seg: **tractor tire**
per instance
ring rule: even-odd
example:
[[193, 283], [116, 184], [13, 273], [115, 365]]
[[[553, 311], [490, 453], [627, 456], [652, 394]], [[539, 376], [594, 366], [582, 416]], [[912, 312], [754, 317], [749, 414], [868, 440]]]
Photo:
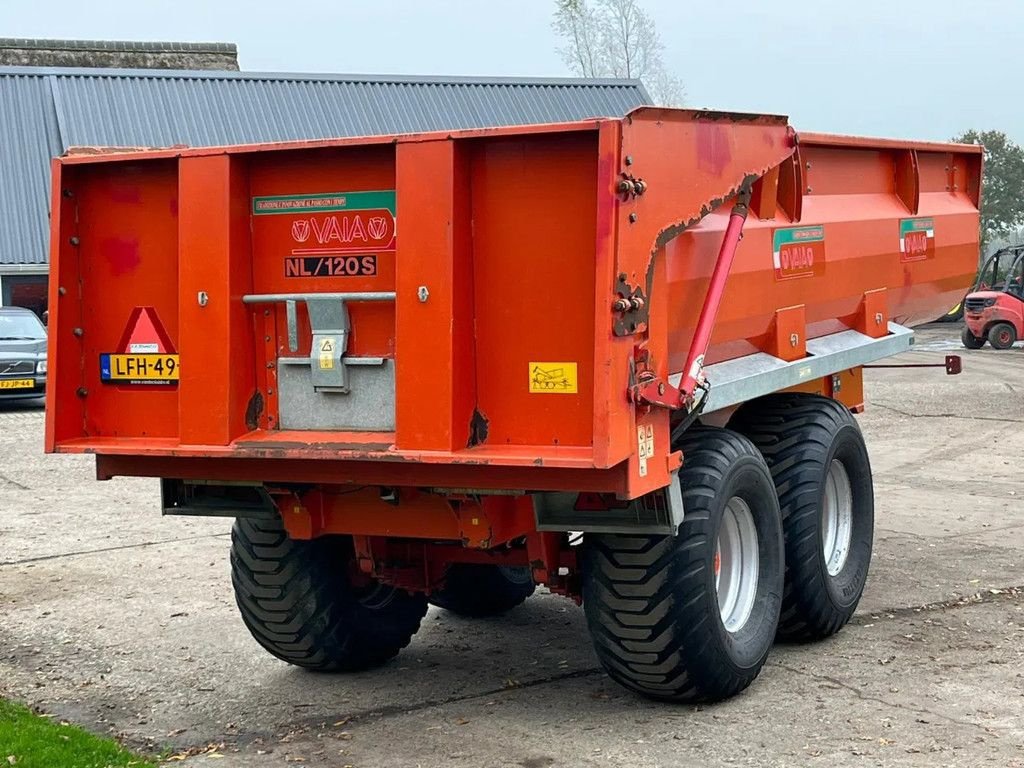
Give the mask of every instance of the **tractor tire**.
[[326, 536], [307, 541], [290, 540], [279, 518], [269, 519], [237, 519], [232, 529], [231, 567], [235, 596], [243, 621], [256, 641], [271, 654], [291, 664], [315, 671], [344, 672], [374, 668], [394, 657], [416, 633], [427, 608], [425, 596], [378, 583], [358, 573], [350, 536]]
[[681, 702], [716, 701], [734, 696], [749, 686], [758, 675], [773, 644], [781, 605], [784, 563], [781, 520], [776, 493], [765, 461], [748, 439], [728, 430], [697, 426], [686, 433], [679, 446], [685, 457], [680, 476], [685, 515], [677, 535], [585, 534], [582, 547], [583, 605], [596, 653], [609, 676], [628, 689], [654, 699]]
[[988, 341], [993, 348], [999, 350], [1003, 350], [1011, 348], [1016, 340], [1016, 331], [1012, 324], [1005, 322], [1001, 322], [993, 325], [988, 332]]
[[848, 409], [837, 401], [817, 395], [795, 393], [771, 395], [744, 405], [734, 416], [729, 426], [750, 438], [765, 457], [778, 492], [786, 542], [786, 569], [785, 590], [778, 634], [785, 641], [813, 641], [834, 635], [850, 620], [862, 595], [872, 556], [874, 515], [873, 486], [869, 458], [860, 429]]
[[459, 615], [476, 618], [500, 615], [518, 606], [534, 593], [535, 585], [531, 570], [525, 567], [510, 567], [481, 564], [456, 563], [448, 567], [442, 588], [428, 597], [430, 603]]
[[973, 350], [980, 349], [984, 346], [986, 339], [983, 337], [980, 338], [973, 335], [969, 328], [965, 326], [962, 331], [961, 338], [963, 344], [965, 348]]

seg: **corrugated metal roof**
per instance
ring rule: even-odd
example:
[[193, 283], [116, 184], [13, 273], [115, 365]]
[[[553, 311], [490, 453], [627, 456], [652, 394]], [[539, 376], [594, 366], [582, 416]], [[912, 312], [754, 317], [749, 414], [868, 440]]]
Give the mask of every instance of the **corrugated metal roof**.
[[12, 67], [0, 69], [0, 268], [7, 265], [47, 263], [49, 158], [75, 146], [165, 146], [181, 144], [197, 146], [366, 135], [567, 121], [595, 117], [619, 116], [650, 101], [640, 82], [608, 80], [265, 74], [230, 72], [183, 72], [140, 70], [104, 70]]
[[45, 78], [26, 76], [0, 77], [0, 265], [39, 265], [48, 262], [50, 159], [63, 150], [49, 82]]

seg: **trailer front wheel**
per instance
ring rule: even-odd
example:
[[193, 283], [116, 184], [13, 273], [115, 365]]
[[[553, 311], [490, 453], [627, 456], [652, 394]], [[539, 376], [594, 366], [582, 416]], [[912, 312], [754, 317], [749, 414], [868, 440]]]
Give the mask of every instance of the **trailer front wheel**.
[[358, 572], [350, 536], [326, 536], [308, 541], [289, 539], [279, 518], [266, 520], [237, 519], [232, 529], [231, 567], [235, 595], [242, 619], [256, 641], [274, 656], [297, 666], [320, 671], [355, 671], [375, 667], [397, 655], [417, 631], [427, 608], [424, 596], [381, 584]]
[[583, 606], [598, 658], [610, 676], [622, 685], [651, 698], [676, 701], [714, 701], [731, 697], [749, 686], [759, 674], [773, 643], [780, 611], [783, 579], [783, 541], [778, 501], [767, 465], [749, 440], [727, 429], [695, 428], [686, 434], [680, 446], [685, 458], [680, 475], [685, 514], [677, 536], [586, 534], [583, 545]]

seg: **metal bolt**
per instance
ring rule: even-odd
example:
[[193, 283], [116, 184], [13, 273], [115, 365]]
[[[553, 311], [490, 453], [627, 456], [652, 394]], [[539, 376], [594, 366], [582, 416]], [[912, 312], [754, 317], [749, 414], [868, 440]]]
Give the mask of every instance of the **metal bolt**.
[[813, 191], [812, 187], [808, 186], [806, 189], [806, 193], [810, 195]]
[[267, 317], [270, 315], [270, 311], [269, 309], [265, 309], [264, 312], [264, 316]]
[[633, 185], [631, 181], [627, 179], [623, 179], [618, 182], [617, 189], [618, 193], [622, 194], [626, 194], [630, 193], [633, 189]]
[[630, 308], [634, 310], [639, 310], [644, 307], [645, 303], [642, 297], [638, 296], [635, 296], [630, 299]]
[[84, 335], [84, 331], [83, 328], [79, 327], [75, 327], [72, 332], [74, 336], [78, 337], [82, 337]]
[[643, 195], [647, 188], [647, 184], [641, 179], [639, 179], [634, 182], [634, 194], [638, 196]]
[[629, 214], [629, 222], [631, 223], [635, 223], [638, 219], [638, 215], [634, 212]]
[[62, 296], [67, 294], [67, 292], [65, 287], [61, 286], [59, 287], [58, 288], [58, 294]]
[[271, 337], [268, 335], [266, 336], [265, 337], [265, 342], [268, 343], [271, 341]]
[[633, 163], [633, 159], [631, 155], [627, 155], [625, 158], [625, 164], [630, 167]]
[[812, 165], [810, 161], [809, 161], [807, 162], [806, 163], [806, 169], [810, 170], [812, 167]]
[[790, 341], [791, 347], [796, 348], [799, 343], [799, 335], [796, 333], [792, 333], [790, 337]]
[[272, 396], [274, 394], [274, 390], [272, 388], [268, 388], [267, 393], [268, 396]]
[[267, 369], [273, 369], [275, 366], [276, 365], [272, 362], [268, 362], [266, 365]]
[[63, 196], [68, 198], [73, 197], [74, 194], [72, 190], [66, 188], [62, 190], [62, 192]]
[[69, 240], [70, 244], [74, 246], [78, 246], [80, 243], [80, 239], [76, 236], [72, 236]]
[[418, 298], [421, 303], [427, 302], [429, 295], [429, 291], [427, 286], [423, 285], [418, 287], [417, 294]]
[[84, 387], [79, 387], [76, 391], [76, 396], [83, 398], [87, 396], [88, 390]]
[[207, 292], [203, 291], [198, 291], [197, 296], [197, 300], [200, 307], [205, 307], [208, 305], [209, 299]]
[[613, 304], [613, 311], [620, 312], [625, 312], [630, 310], [631, 304], [630, 300], [623, 298], [618, 298]]

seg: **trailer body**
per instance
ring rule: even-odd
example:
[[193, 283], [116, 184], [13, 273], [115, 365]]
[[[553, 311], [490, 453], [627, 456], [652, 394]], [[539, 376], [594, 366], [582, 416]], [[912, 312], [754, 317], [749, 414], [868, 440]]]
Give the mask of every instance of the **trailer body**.
[[[705, 361], [712, 394], [716, 392], [715, 364], [763, 353], [786, 362], [803, 359], [813, 342], [850, 329], [872, 338], [888, 336], [890, 321], [907, 327], [928, 319], [962, 295], [974, 269], [981, 157], [974, 148], [795, 134], [783, 118], [640, 109], [626, 119], [509, 129], [227, 148], [73, 155], [55, 160], [48, 451], [97, 453], [100, 473], [275, 481], [387, 483], [416, 486], [610, 492], [629, 500], [666, 485], [672, 467], [667, 410], [635, 405], [626, 396], [641, 352], [660, 380], [681, 372], [734, 193], [755, 179], [753, 202]], [[147, 385], [101, 378], [104, 355], [123, 354], [141, 308], [158, 322], [181, 365], [174, 378]], [[350, 329], [343, 352], [316, 352], [305, 296], [381, 292], [382, 301], [345, 301]], [[843, 398], [857, 406], [861, 398], [855, 365], [814, 372], [814, 385], [828, 389], [832, 373], [848, 377]], [[621, 296], [642, 298], [639, 311], [615, 312], [612, 305]], [[621, 180], [643, 179], [642, 195], [619, 194]], [[638, 431], [654, 436], [642, 474]], [[346, 394], [321, 375], [334, 370], [352, 383]], [[294, 294], [293, 311], [285, 301], [244, 299]], [[331, 357], [332, 369], [320, 367], [320, 353]]]

